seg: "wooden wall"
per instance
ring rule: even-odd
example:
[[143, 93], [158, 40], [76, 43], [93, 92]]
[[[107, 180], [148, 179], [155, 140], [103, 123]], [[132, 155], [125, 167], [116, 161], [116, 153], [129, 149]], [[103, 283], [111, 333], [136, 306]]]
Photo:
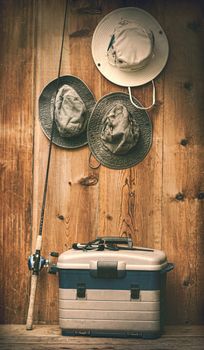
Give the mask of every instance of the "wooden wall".
[[[150, 152], [143, 162], [131, 169], [116, 171], [101, 166], [98, 170], [91, 170], [88, 165], [89, 149], [85, 147], [74, 151], [53, 147], [43, 237], [43, 253], [46, 257], [50, 250], [63, 252], [75, 241], [87, 241], [99, 235], [114, 235], [131, 234], [135, 244], [165, 250], [169, 260], [176, 264], [175, 270], [168, 275], [167, 295], [168, 299], [167, 323], [198, 324], [204, 322], [204, 276], [203, 272], [204, 254], [204, 221], [203, 217], [204, 199], [204, 97], [204, 76], [203, 72], [204, 52], [204, 9], [202, 1], [188, 0], [176, 1], [160, 0], [70, 1], [63, 55], [61, 75], [77, 75], [88, 85], [98, 99], [109, 92], [125, 90], [108, 82], [96, 69], [91, 56], [91, 39], [95, 27], [102, 17], [113, 9], [125, 6], [137, 6], [151, 13], [158, 20], [168, 36], [170, 47], [170, 54], [167, 66], [156, 80], [157, 105], [149, 114], [153, 124], [153, 144]], [[65, 0], [0, 0], [0, 34], [1, 44], [0, 67], [0, 144], [1, 205], [0, 238], [0, 268], [1, 284], [0, 317], [2, 323], [25, 323], [30, 287], [30, 273], [27, 268], [27, 258], [34, 246], [39, 224], [39, 219], [49, 143], [40, 128], [38, 118], [38, 98], [44, 86], [57, 77]], [[58, 323], [58, 285], [57, 276], [47, 275], [45, 269], [41, 274], [37, 293], [35, 320], [39, 323]], [[151, 86], [146, 86], [133, 89], [134, 93], [143, 103], [148, 104], [151, 99]]]

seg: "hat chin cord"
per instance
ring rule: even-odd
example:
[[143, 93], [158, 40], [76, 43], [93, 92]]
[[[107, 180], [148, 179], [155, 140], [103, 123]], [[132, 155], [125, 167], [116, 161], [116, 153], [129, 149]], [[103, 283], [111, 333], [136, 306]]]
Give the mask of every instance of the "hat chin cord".
[[[93, 169], [98, 169], [101, 165], [101, 164], [98, 160], [98, 164], [95, 166], [93, 165], [91, 161], [92, 161], [93, 154], [94, 153], [90, 152], [89, 157], [89, 163], [88, 163], [90, 168]], [[96, 159], [95, 156], [94, 159]]]
[[128, 87], [128, 91], [130, 100], [133, 105], [137, 108], [141, 110], [147, 110], [152, 108], [155, 104], [155, 100], [156, 92], [154, 80], [150, 81], [152, 82], [152, 104], [149, 106], [148, 107], [140, 106], [133, 102], [131, 90], [131, 87]]

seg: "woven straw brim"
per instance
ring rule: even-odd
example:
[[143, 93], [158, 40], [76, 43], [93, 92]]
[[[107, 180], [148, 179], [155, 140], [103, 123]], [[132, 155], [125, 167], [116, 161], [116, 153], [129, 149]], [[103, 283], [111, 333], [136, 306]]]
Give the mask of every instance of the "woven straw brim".
[[[168, 58], [169, 50], [168, 40], [162, 28], [155, 18], [147, 12], [139, 8], [133, 7], [128, 7], [124, 8], [120, 8], [113, 11], [106, 15], [99, 23], [95, 29], [92, 40], [92, 56], [97, 68], [103, 76], [116, 85], [127, 87], [140, 86], [149, 82], [158, 76], [165, 66]], [[154, 42], [153, 57], [144, 68], [132, 72], [123, 71], [116, 67], [111, 65], [108, 60], [107, 53], [108, 46], [115, 28], [121, 20], [126, 20], [135, 21], [144, 28], [151, 30], [154, 36]]]
[[[55, 79], [46, 86], [43, 90], [40, 96], [39, 101], [39, 118], [42, 129], [46, 136], [47, 136], [49, 140], [51, 136], [52, 122], [53, 105], [57, 88], [57, 79]], [[85, 118], [88, 120], [94, 107], [96, 102], [94, 97], [92, 93], [84, 82], [78, 78], [74, 76], [68, 75], [70, 76], [63, 76], [59, 78], [59, 84], [58, 88], [65, 84], [69, 85], [76, 91], [83, 101], [86, 107], [86, 112]], [[69, 149], [70, 148], [76, 148], [81, 147], [87, 144], [87, 134], [86, 130], [82, 133], [76, 136], [72, 137], [62, 137], [59, 132], [55, 123], [54, 128], [53, 143], [61, 147]]]
[[[149, 117], [146, 111], [137, 109], [131, 104], [128, 94], [121, 92], [112, 93], [103, 97], [97, 102], [89, 120], [87, 128], [87, 134], [88, 142], [90, 149], [92, 153], [99, 162], [103, 165], [109, 168], [116, 169], [122, 169], [129, 168], [139, 163], [145, 158], [151, 147], [152, 141], [152, 125]], [[139, 139], [137, 143], [127, 154], [123, 155], [116, 155], [112, 153], [105, 147], [101, 138], [101, 133], [103, 125], [102, 120], [103, 116], [117, 103], [120, 103], [126, 106], [129, 113], [131, 113], [132, 117], [135, 118], [140, 128], [140, 134]], [[141, 104], [133, 96], [133, 101], [141, 106]]]

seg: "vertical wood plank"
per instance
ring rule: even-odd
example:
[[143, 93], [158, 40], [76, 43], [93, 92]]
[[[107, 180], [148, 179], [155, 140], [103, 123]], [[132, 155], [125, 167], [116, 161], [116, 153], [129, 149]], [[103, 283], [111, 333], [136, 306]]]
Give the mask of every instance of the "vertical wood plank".
[[[63, 25], [64, 9], [65, 1], [58, 2], [58, 4], [54, 1], [38, 1], [37, 6], [36, 40], [37, 40], [36, 55], [36, 70], [35, 83], [36, 87], [35, 110], [35, 127], [34, 150], [34, 167], [33, 200], [33, 231], [32, 240], [33, 252], [35, 248], [36, 237], [38, 233], [41, 207], [42, 203], [49, 144], [40, 127], [38, 117], [38, 99], [42, 90], [49, 82], [57, 77], [61, 40], [60, 41]], [[57, 250], [58, 244], [55, 231], [61, 233], [62, 229], [61, 220], [56, 220], [52, 225], [52, 231], [50, 228], [50, 219], [54, 214], [56, 219], [60, 213], [53, 204], [56, 204], [56, 196], [52, 197], [54, 193], [59, 191], [60, 186], [64, 185], [64, 179], [56, 185], [56, 181], [53, 180], [53, 186], [50, 185], [51, 175], [53, 179], [56, 169], [57, 165], [54, 161], [57, 151], [53, 145], [51, 159], [49, 180], [44, 222], [43, 231], [43, 240], [42, 255], [47, 257], [49, 251]], [[47, 318], [53, 319], [52, 310], [57, 306], [56, 298], [53, 298], [53, 293], [57, 294], [57, 280], [56, 276], [48, 276], [46, 270], [43, 270], [40, 275], [37, 291], [34, 319], [45, 322]], [[62, 176], [65, 171], [65, 167], [62, 171]], [[64, 166], [66, 165], [63, 156]]]
[[[75, 150], [66, 150], [53, 146], [49, 179], [43, 236], [43, 253], [45, 257], [49, 251], [54, 250], [62, 252], [68, 249], [73, 242], [82, 241], [88, 241], [97, 235], [98, 195], [98, 171], [89, 169], [88, 165], [89, 149], [85, 147]], [[52, 80], [57, 77], [58, 66], [65, 6], [65, 1], [44, 1], [38, 3], [37, 46], [36, 96], [35, 154], [34, 163], [34, 184], [33, 217], [34, 229], [33, 233], [35, 238], [38, 228], [40, 211], [49, 143], [39, 126], [38, 115], [38, 98], [42, 89]], [[96, 19], [100, 10], [95, 4], [91, 5], [89, 1], [69, 1], [68, 16], [66, 27], [62, 64], [61, 75], [74, 75], [82, 79], [95, 94], [99, 96], [100, 79], [97, 72], [93, 70], [91, 51], [91, 37], [96, 24]], [[47, 276], [47, 272], [43, 270], [39, 284], [35, 319], [39, 322], [58, 322], [58, 303], [57, 299], [58, 289], [57, 276]], [[88, 186], [93, 178], [94, 186]], [[44, 291], [43, 296], [40, 290]]]
[[0, 67], [0, 125], [0, 162], [1, 184], [0, 189], [1, 205], [0, 238], [1, 293], [0, 302], [0, 322], [13, 323], [19, 323], [24, 322], [28, 299], [28, 293], [29, 285], [26, 259], [30, 252], [31, 232], [32, 182], [33, 109], [33, 97], [34, 43], [35, 1], [17, 1], [0, 1], [0, 36], [1, 44]]
[[[142, 162], [131, 169], [116, 171], [102, 167], [100, 175], [100, 195], [99, 218], [99, 227], [102, 234], [123, 235], [131, 235], [135, 244], [157, 248], [161, 248], [161, 206], [162, 184], [162, 144], [163, 122], [163, 108], [162, 104], [163, 96], [163, 90], [162, 75], [156, 79], [157, 97], [157, 106], [152, 110], [148, 112], [153, 125], [153, 142], [152, 147], [148, 155]], [[147, 3], [142, 4], [138, 2], [126, 1], [125, 6], [139, 6], [153, 14], [162, 25], [163, 23], [163, 17], [162, 6], [159, 7], [155, 6], [156, 2], [153, 2], [151, 6]], [[146, 106], [152, 100], [152, 88], [150, 83], [143, 87], [139, 87], [132, 89], [134, 95]], [[102, 95], [112, 92], [123, 91], [127, 93], [127, 89], [112, 84], [102, 77]], [[107, 2], [104, 3], [104, 13], [108, 8], [108, 12], [125, 4], [120, 4], [116, 1]]]
[[164, 100], [164, 151], [163, 174], [163, 202], [162, 206], [163, 222], [163, 228], [162, 245], [164, 250], [168, 251], [169, 259], [176, 263], [175, 272], [169, 275], [168, 305], [168, 318], [171, 322], [188, 323], [203, 322], [203, 309], [200, 305], [204, 305], [204, 281], [202, 269], [203, 259], [203, 230], [204, 226], [203, 215], [203, 199], [198, 196], [204, 189], [204, 180], [203, 176], [204, 166], [203, 152], [204, 148], [203, 136], [204, 126], [203, 114], [204, 106], [203, 98], [204, 84], [202, 64], [204, 58], [203, 33], [204, 23], [202, 14], [203, 8], [200, 1], [191, 2], [185, 1], [172, 5], [166, 0], [165, 5], [165, 20], [171, 45], [171, 51], [168, 68], [165, 77]]

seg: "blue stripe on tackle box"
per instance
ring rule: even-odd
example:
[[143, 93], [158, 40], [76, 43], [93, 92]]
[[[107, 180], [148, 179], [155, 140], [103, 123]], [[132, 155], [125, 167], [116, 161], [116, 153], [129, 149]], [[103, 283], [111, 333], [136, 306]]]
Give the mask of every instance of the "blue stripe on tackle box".
[[162, 284], [163, 276], [159, 271], [126, 271], [124, 278], [96, 278], [91, 276], [90, 270], [62, 269], [58, 269], [59, 275], [59, 288], [66, 289], [77, 289], [79, 283], [85, 284], [87, 289], [99, 289], [122, 290], [129, 290], [131, 287], [131, 285], [138, 285], [141, 290], [160, 290]]

